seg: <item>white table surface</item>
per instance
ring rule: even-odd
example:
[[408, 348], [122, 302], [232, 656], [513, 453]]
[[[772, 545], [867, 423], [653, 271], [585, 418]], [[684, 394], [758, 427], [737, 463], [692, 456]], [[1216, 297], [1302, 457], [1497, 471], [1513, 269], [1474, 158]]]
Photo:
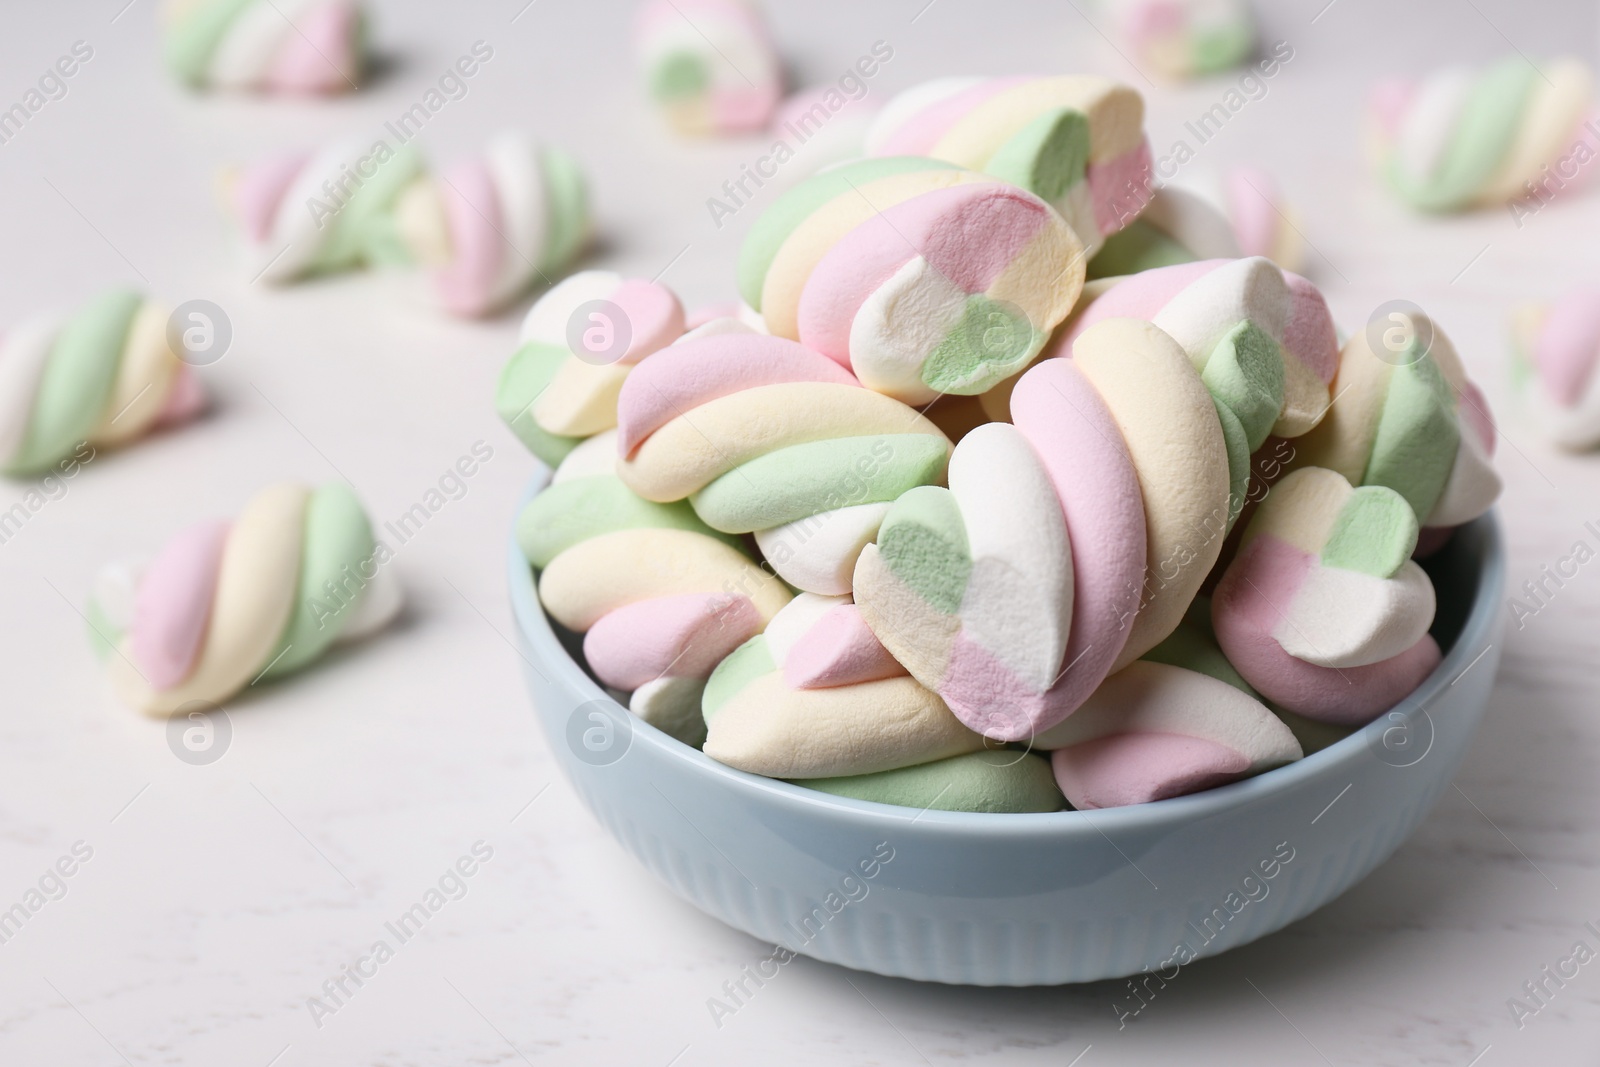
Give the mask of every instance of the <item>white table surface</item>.
[[[1493, 705], [1461, 776], [1411, 842], [1347, 896], [1282, 933], [1194, 968], [1119, 1033], [1119, 983], [1031, 991], [948, 988], [875, 978], [800, 959], [719, 1030], [705, 1000], [768, 948], [705, 917], [654, 883], [581, 808], [536, 730], [512, 648], [501, 555], [517, 492], [536, 466], [492, 415], [490, 392], [519, 316], [462, 325], [400, 302], [382, 281], [357, 276], [280, 292], [246, 284], [230, 260], [212, 191], [224, 163], [379, 129], [480, 38], [495, 57], [423, 135], [435, 158], [453, 160], [502, 126], [524, 125], [573, 150], [589, 168], [604, 246], [592, 262], [668, 281], [692, 304], [730, 297], [738, 240], [770, 193], [717, 230], [703, 201], [765, 145], [675, 143], [644, 108], [630, 74], [624, 5], [558, 0], [379, 4], [377, 35], [392, 68], [361, 94], [328, 105], [192, 99], [162, 76], [153, 1], [11, 2], [0, 20], [0, 101], [10, 103], [78, 39], [95, 55], [0, 153], [0, 323], [119, 284], [221, 304], [235, 328], [232, 350], [202, 374], [218, 408], [204, 423], [95, 461], [0, 550], [0, 908], [8, 907], [79, 840], [94, 854], [0, 952], [0, 1062], [8, 1065], [668, 1063], [1369, 1064], [1600, 1064], [1600, 963], [1587, 967], [1519, 1030], [1506, 1002], [1599, 922], [1600, 569], [1588, 568], [1508, 642]], [[1518, 229], [1505, 211], [1441, 221], [1410, 217], [1369, 180], [1357, 148], [1359, 101], [1375, 76], [1507, 53], [1595, 55], [1595, 5], [1490, 0], [1274, 2], [1266, 36], [1291, 42], [1295, 58], [1197, 157], [1195, 169], [1250, 159], [1277, 172], [1316, 247], [1309, 269], [1348, 331], [1389, 297], [1414, 299], [1443, 323], [1500, 413], [1513, 586], [1555, 561], [1600, 513], [1600, 458], [1557, 455], [1509, 390], [1507, 306], [1600, 273], [1600, 197], [1548, 209]], [[479, 439], [494, 457], [398, 554], [411, 608], [397, 630], [231, 708], [232, 747], [211, 766], [187, 766], [169, 751], [162, 726], [112, 704], [76, 613], [102, 560], [155, 547], [181, 523], [234, 511], [265, 480], [346, 478], [380, 520], [405, 512]], [[1149, 90], [1149, 130], [1159, 153], [1233, 81], [1157, 90], [1106, 46], [1073, 4], [992, 0], [771, 3], [782, 42], [805, 81], [834, 78], [880, 38], [896, 52], [870, 86], [877, 99], [932, 75], [1083, 69], [1115, 74]], [[494, 851], [467, 887], [319, 1029], [305, 1003], [479, 839]], [[0, 482], [0, 511], [26, 488]]]

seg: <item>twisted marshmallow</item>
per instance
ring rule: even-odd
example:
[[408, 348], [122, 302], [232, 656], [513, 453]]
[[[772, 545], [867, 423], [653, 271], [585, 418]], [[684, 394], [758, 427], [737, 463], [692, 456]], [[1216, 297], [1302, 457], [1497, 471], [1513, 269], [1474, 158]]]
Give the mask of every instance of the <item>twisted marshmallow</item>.
[[782, 67], [759, 11], [743, 0], [652, 0], [641, 8], [635, 23], [635, 48], [650, 94], [676, 132], [692, 136], [748, 132], [764, 128], [782, 94]]
[[167, 19], [165, 49], [167, 63], [179, 79], [192, 88], [254, 91], [289, 94], [333, 94], [353, 89], [363, 76], [367, 33], [361, 5], [353, 0], [171, 0], [164, 6]]
[[129, 292], [114, 290], [94, 299], [69, 317], [45, 316], [20, 325], [0, 338], [0, 471], [18, 475], [43, 471], [66, 459], [84, 444], [105, 447], [123, 444], [155, 429], [189, 420], [205, 406], [205, 397], [190, 368], [171, 351], [167, 338], [168, 310]]
[[523, 134], [507, 133], [492, 138], [482, 154], [434, 178], [413, 142], [394, 147], [381, 140], [370, 146], [339, 145], [313, 155], [298, 154], [265, 161], [243, 170], [228, 190], [228, 205], [239, 226], [250, 275], [274, 283], [362, 267], [427, 267], [438, 301], [448, 312], [464, 316], [488, 314], [520, 296], [536, 280], [560, 272], [588, 240], [590, 226], [584, 180], [570, 157]]
[[1539, 69], [1523, 56], [1511, 56], [1481, 71], [1447, 67], [1418, 82], [1406, 80], [1386, 81], [1374, 90], [1370, 111], [1369, 136], [1371, 151], [1392, 188], [1407, 204], [1425, 211], [1455, 211], [1510, 202], [1543, 187], [1550, 166], [1574, 150], [1591, 104], [1593, 85], [1588, 67], [1574, 59], [1559, 59]]
[[693, 745], [702, 739], [701, 689], [714, 667], [751, 636], [760, 632], [790, 597], [788, 590], [747, 558], [738, 539], [719, 534], [700, 521], [686, 502], [656, 503], [637, 497], [616, 475], [616, 433], [609, 430], [575, 447], [555, 471], [551, 484], [529, 503], [517, 520], [517, 538], [526, 558], [540, 571], [538, 593], [547, 613], [570, 631], [585, 634], [584, 651], [590, 667], [605, 686], [631, 694], [628, 705], [639, 717]]
[[1513, 325], [1513, 340], [1518, 363], [1534, 379], [1533, 393], [1541, 422], [1559, 445], [1572, 450], [1588, 450], [1600, 445], [1600, 378], [1593, 371], [1600, 358], [1600, 291], [1580, 287], [1549, 306], [1529, 305], [1516, 309]]
[[1228, 69], [1244, 61], [1256, 46], [1256, 28], [1247, 0], [1112, 0], [1109, 6], [1111, 32], [1134, 63], [1171, 79], [1181, 79]]
[[912, 487], [942, 481], [951, 445], [937, 427], [908, 406], [864, 387], [838, 363], [793, 341], [740, 330], [713, 332], [670, 346], [638, 365], [623, 384], [618, 403], [619, 476], [642, 498], [663, 503], [689, 499], [700, 518], [713, 528], [731, 534], [753, 533], [776, 573], [799, 588], [824, 594], [846, 593], [857, 555], [876, 532], [889, 503]]
[[774, 336], [797, 340], [851, 369], [865, 386], [912, 404], [923, 404], [943, 393], [979, 394], [1029, 362], [1070, 309], [1082, 285], [1085, 258], [1077, 235], [1050, 207], [1027, 191], [929, 159], [898, 157], [841, 165], [817, 175], [784, 195], [758, 220], [740, 253], [740, 291]]
[[389, 552], [375, 540], [365, 513], [349, 489], [335, 483], [315, 490], [284, 482], [260, 491], [233, 522], [204, 522], [180, 532], [141, 572], [114, 566], [103, 576], [90, 613], [114, 690], [125, 703], [154, 716], [175, 713], [194, 703], [220, 704], [245, 687], [298, 670], [322, 655], [333, 643], [357, 639], [385, 625], [400, 609], [399, 588], [385, 568]]
[[1271, 176], [1258, 168], [1239, 166], [1219, 178], [1157, 188], [1143, 213], [1117, 234], [1112, 235], [1087, 267], [1090, 279], [1132, 275], [1150, 269], [1203, 260], [1264, 256], [1290, 272], [1301, 269], [1304, 241], [1299, 232], [1297, 215], [1283, 198]]
[[1150, 196], [1151, 155], [1143, 130], [1143, 101], [1135, 90], [1095, 76], [944, 78], [921, 84], [889, 100], [867, 134], [866, 151], [869, 156], [927, 156], [991, 175], [1034, 193], [1060, 212], [1092, 256], [1106, 236], [1119, 230], [1142, 211]]
[[1212, 599], [1216, 637], [1229, 659], [1251, 686], [1279, 705], [1311, 719], [1347, 726], [1362, 726], [1412, 692], [1440, 662], [1440, 649], [1428, 632], [1435, 613], [1435, 594], [1429, 578], [1411, 558], [1420, 530], [1415, 514], [1400, 493], [1376, 484], [1354, 488], [1335, 471], [1312, 467], [1290, 473], [1263, 499]]
[[625, 279], [611, 271], [583, 271], [558, 283], [532, 306], [522, 325], [519, 346], [502, 371], [496, 387], [495, 404], [502, 419], [540, 460], [555, 468], [579, 442], [617, 426], [617, 400], [624, 380], [638, 362], [684, 334], [684, 312], [676, 295], [662, 285], [640, 279]]

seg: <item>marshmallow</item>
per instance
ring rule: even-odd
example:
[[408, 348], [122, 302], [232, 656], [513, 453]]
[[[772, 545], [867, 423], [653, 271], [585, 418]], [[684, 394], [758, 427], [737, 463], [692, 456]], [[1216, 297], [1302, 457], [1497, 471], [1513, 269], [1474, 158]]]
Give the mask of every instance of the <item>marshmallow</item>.
[[1104, 239], [1138, 215], [1149, 199], [1151, 158], [1143, 130], [1143, 103], [1138, 92], [1100, 77], [1077, 75], [1048, 77], [944, 78], [922, 84], [891, 98], [867, 133], [866, 152], [875, 157], [927, 156], [999, 178], [1035, 194], [1060, 212], [1084, 245], [1085, 255], [1092, 256]]
[[[1331, 388], [1334, 398], [1322, 423], [1298, 440], [1291, 468], [1314, 466], [1336, 471], [1354, 485], [1382, 485], [1396, 490], [1412, 507], [1424, 527], [1452, 527], [1474, 519], [1492, 505], [1502, 486], [1491, 461], [1495, 438], [1494, 425], [1481, 393], [1469, 380], [1454, 347], [1439, 327], [1424, 316], [1394, 311], [1389, 318], [1353, 335], [1345, 344]], [[1384, 350], [1379, 354], [1371, 347], [1372, 334], [1377, 334]]]
[[1557, 444], [1577, 452], [1600, 446], [1600, 376], [1593, 371], [1600, 358], [1600, 291], [1580, 287], [1549, 306], [1527, 305], [1515, 309], [1513, 325], [1513, 340], [1519, 368], [1532, 378], [1531, 393], [1540, 421]]
[[517, 132], [492, 137], [482, 154], [436, 176], [429, 173], [420, 152], [411, 141], [394, 148], [381, 138], [370, 146], [343, 144], [312, 155], [299, 154], [271, 159], [244, 169], [228, 183], [225, 199], [240, 233], [249, 274], [273, 284], [362, 267], [427, 267], [438, 303], [452, 315], [473, 316], [489, 313], [520, 297], [532, 284], [563, 270], [586, 244], [590, 230], [585, 182], [572, 158]]
[[783, 195], [758, 221], [741, 251], [740, 290], [774, 335], [797, 340], [848, 367], [869, 388], [911, 404], [924, 404], [945, 393], [978, 394], [1029, 363], [1070, 310], [1082, 284], [1085, 257], [1077, 234], [1037, 196], [990, 178], [923, 159], [865, 160], [829, 169]]
[[1110, 239], [1087, 267], [1090, 279], [1134, 274], [1151, 269], [1202, 260], [1264, 256], [1288, 271], [1299, 271], [1304, 258], [1304, 241], [1300, 234], [1298, 214], [1283, 198], [1271, 175], [1257, 167], [1237, 166], [1220, 175], [1196, 178], [1156, 189], [1142, 214]]
[[351, 0], [170, 0], [164, 6], [165, 60], [175, 75], [190, 88], [289, 94], [335, 94], [355, 89], [364, 75], [367, 29], [362, 5]]
[[1233, 68], [1247, 59], [1256, 47], [1256, 26], [1247, 0], [1111, 0], [1107, 6], [1112, 37], [1119, 43], [1120, 50], [1141, 70], [1148, 69], [1163, 77], [1179, 80]]
[[1440, 649], [1429, 634], [1436, 603], [1430, 579], [1411, 558], [1419, 533], [1415, 514], [1397, 491], [1375, 484], [1354, 488], [1336, 471], [1312, 467], [1295, 470], [1275, 486], [1257, 510], [1212, 599], [1215, 635], [1230, 661], [1257, 691], [1291, 711], [1321, 721], [1350, 726], [1362, 725], [1410, 693], [1440, 662]]
[[152, 431], [187, 421], [202, 411], [207, 400], [191, 368], [172, 351], [167, 338], [169, 310], [128, 291], [108, 291], [68, 316], [47, 314], [22, 323], [0, 337], [0, 470], [15, 476], [37, 474], [94, 454], [93, 448], [118, 446]]
[[643, 719], [692, 745], [703, 739], [703, 722], [697, 713], [704, 681], [721, 660], [764, 627], [790, 598], [789, 591], [750, 561], [739, 541], [706, 527], [685, 502], [656, 503], [639, 498], [615, 475], [616, 433], [613, 429], [575, 446], [556, 470], [550, 485], [526, 506], [517, 521], [517, 540], [527, 560], [540, 571], [538, 590], [543, 607], [557, 623], [584, 636], [584, 654], [590, 668], [607, 687], [633, 695], [628, 706]]
[[[706, 731], [705, 754], [740, 770], [781, 778], [835, 778], [896, 770], [984, 749], [984, 739], [961, 724], [937, 695], [903, 673], [903, 668], [870, 649], [871, 634], [837, 613], [849, 600], [802, 593], [774, 617], [766, 632], [745, 642], [716, 668], [706, 686], [703, 703]], [[876, 662], [875, 670], [844, 665]]]
[[617, 427], [617, 399], [625, 378], [642, 359], [680, 338], [686, 320], [679, 300], [667, 287], [640, 279], [625, 279], [611, 271], [591, 270], [572, 275], [549, 290], [532, 306], [521, 327], [519, 346], [502, 371], [496, 386], [495, 403], [501, 418], [537, 457], [552, 467], [560, 463], [581, 440]]
[[1003, 750], [976, 752], [909, 767], [863, 775], [831, 778], [796, 779], [796, 783], [824, 793], [916, 809], [1000, 813], [1054, 812], [1063, 808], [1063, 799], [1048, 762], [1040, 755]]
[[665, 503], [689, 498], [698, 516], [711, 527], [732, 534], [755, 532], [777, 575], [805, 590], [829, 594], [846, 593], [858, 553], [875, 534], [888, 504], [910, 488], [942, 482], [951, 443], [929, 420], [892, 398], [864, 388], [839, 363], [790, 340], [737, 331], [673, 344], [639, 365], [623, 384], [618, 403], [619, 476], [642, 498]]
[[741, 0], [652, 0], [642, 7], [636, 19], [634, 37], [635, 51], [651, 97], [671, 125], [680, 134], [695, 136], [751, 132], [765, 127], [782, 93], [783, 69], [758, 10]]
[[[140, 572], [119, 565], [98, 587], [90, 610], [113, 689], [126, 704], [152, 715], [171, 715], [194, 703], [219, 704], [248, 686], [296, 671], [321, 656], [332, 644], [361, 638], [387, 624], [400, 610], [400, 591], [388, 569], [389, 550], [374, 538], [368, 518], [351, 492], [338, 483], [314, 489], [283, 482], [260, 491], [233, 522], [205, 522], [181, 532]], [[134, 595], [103, 595], [120, 584]]]
[[1442, 212], [1513, 203], [1539, 190], [1545, 200], [1552, 180], [1560, 189], [1570, 175], [1551, 178], [1549, 167], [1584, 143], [1592, 153], [1600, 144], [1600, 130], [1584, 120], [1591, 108], [1593, 81], [1587, 66], [1576, 59], [1560, 59], [1537, 67], [1520, 55], [1506, 58], [1480, 71], [1455, 66], [1438, 71], [1419, 81], [1394, 80], [1375, 88], [1370, 107], [1368, 138], [1372, 155], [1394, 191], [1410, 206], [1425, 211]]
[[1057, 783], [1075, 809], [1094, 809], [1143, 803], [1199, 791], [1262, 772], [1301, 758], [1302, 750], [1291, 731], [1261, 703], [1235, 687], [1211, 676], [1162, 663], [1139, 661], [1110, 676], [1072, 716], [1034, 739], [1035, 748], [1049, 751]]

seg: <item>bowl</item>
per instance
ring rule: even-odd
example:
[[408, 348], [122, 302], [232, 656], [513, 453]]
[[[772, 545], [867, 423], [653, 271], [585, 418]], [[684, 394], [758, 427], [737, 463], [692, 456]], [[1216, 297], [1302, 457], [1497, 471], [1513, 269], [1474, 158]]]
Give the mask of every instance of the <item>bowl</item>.
[[552, 626], [539, 605], [530, 568], [512, 540], [508, 557], [510, 590], [534, 706], [554, 753], [583, 802], [622, 846], [680, 896], [728, 925], [782, 949], [880, 975], [962, 984], [1022, 986], [1084, 982], [1171, 969], [1252, 941], [1312, 913], [1370, 873], [1416, 828], [1455, 774], [1486, 706], [1498, 660], [1504, 613], [1497, 610], [1505, 567], [1500, 525], [1492, 513], [1464, 526], [1426, 565], [1440, 591], [1434, 635], [1446, 651], [1441, 665], [1408, 699], [1367, 727], [1293, 764], [1205, 792], [1136, 806], [1043, 814], [993, 814], [916, 810], [833, 796], [726, 767], [626, 713], [583, 668], [579, 639]]

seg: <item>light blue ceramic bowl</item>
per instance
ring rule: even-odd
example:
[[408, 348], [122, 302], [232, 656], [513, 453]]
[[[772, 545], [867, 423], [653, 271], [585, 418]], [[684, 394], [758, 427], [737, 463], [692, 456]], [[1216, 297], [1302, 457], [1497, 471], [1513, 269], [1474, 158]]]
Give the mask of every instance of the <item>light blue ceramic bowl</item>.
[[622, 845], [677, 893], [711, 915], [758, 938], [816, 958], [879, 974], [950, 983], [1020, 985], [1083, 982], [1171, 968], [1252, 941], [1311, 913], [1373, 871], [1412, 832], [1456, 773], [1486, 705], [1498, 661], [1504, 560], [1499, 523], [1488, 515], [1464, 528], [1430, 566], [1441, 594], [1435, 633], [1447, 651], [1442, 665], [1409, 700], [1368, 728], [1290, 766], [1203, 793], [1137, 806], [1089, 812], [997, 815], [914, 810], [836, 797], [730, 769], [623, 713], [574, 658], [575, 640], [553, 630], [538, 604], [530, 570], [513, 542], [509, 555], [510, 588], [536, 711], [558, 759], [587, 806]]

